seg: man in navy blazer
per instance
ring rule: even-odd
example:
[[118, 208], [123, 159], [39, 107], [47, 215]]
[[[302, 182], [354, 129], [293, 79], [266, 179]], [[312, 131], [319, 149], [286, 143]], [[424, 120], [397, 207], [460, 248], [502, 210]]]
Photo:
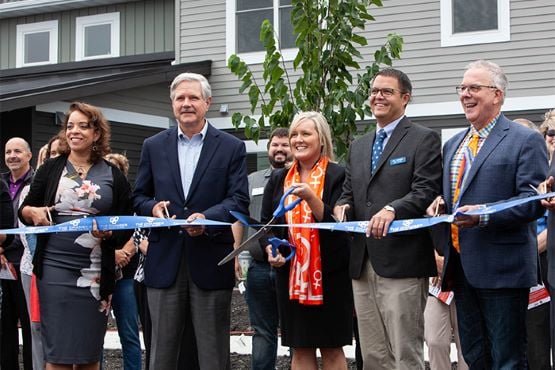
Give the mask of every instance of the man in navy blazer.
[[[442, 289], [454, 289], [463, 357], [471, 369], [526, 369], [526, 317], [529, 289], [540, 281], [534, 221], [544, 213], [540, 202], [530, 202], [513, 208], [486, 216], [456, 216], [454, 224], [458, 231], [449, 229], [450, 240], [444, 249], [445, 263]], [[528, 197], [535, 194], [530, 185], [537, 186], [545, 179], [548, 165], [546, 147], [540, 134], [507, 119], [501, 112], [508, 78], [496, 63], [481, 60], [468, 64], [461, 83], [456, 89], [470, 127], [452, 138], [445, 144], [443, 152], [443, 182], [444, 200], [437, 198], [428, 210], [435, 209], [438, 201], [448, 213], [469, 211], [505, 200]], [[478, 151], [462, 181], [458, 201], [454, 200], [455, 186], [460, 163], [472, 136], [478, 134]], [[452, 242], [458, 233], [458, 242]]]
[[[215, 128], [206, 121], [205, 116], [211, 102], [211, 90], [208, 82], [201, 74], [183, 73], [175, 78], [170, 87], [172, 106], [178, 125], [145, 140], [142, 151], [134, 194], [134, 204], [138, 214], [159, 217], [174, 217], [191, 221], [195, 219], [207, 219], [232, 222], [229, 211], [247, 212], [249, 203], [245, 145], [241, 140]], [[160, 228], [151, 230], [145, 266], [145, 281], [152, 322], [151, 369], [176, 369], [180, 351], [190, 350], [181, 346], [181, 337], [193, 330], [197, 343], [200, 369], [229, 369], [229, 342], [231, 295], [235, 283], [233, 261], [220, 267], [216, 264], [232, 250], [234, 238], [230, 227], [211, 227], [195, 226], [180, 228]], [[192, 321], [192, 326], [185, 324]]]

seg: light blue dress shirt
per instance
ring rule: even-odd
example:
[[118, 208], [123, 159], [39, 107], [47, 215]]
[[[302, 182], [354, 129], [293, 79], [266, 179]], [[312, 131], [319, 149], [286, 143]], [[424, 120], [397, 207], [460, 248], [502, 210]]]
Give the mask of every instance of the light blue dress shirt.
[[200, 133], [194, 135], [189, 139], [182, 131], [178, 124], [178, 158], [184, 197], [187, 198], [190, 187], [198, 162], [203, 145], [204, 139], [206, 135], [208, 124], [206, 120], [204, 126]]
[[384, 129], [384, 130], [387, 135], [383, 143], [382, 147], [384, 150], [393, 132], [399, 123], [405, 116], [406, 115], [402, 115], [402, 116], [388, 124], [384, 127], [381, 127], [377, 122], [376, 125], [376, 131], [377, 133], [380, 129]]

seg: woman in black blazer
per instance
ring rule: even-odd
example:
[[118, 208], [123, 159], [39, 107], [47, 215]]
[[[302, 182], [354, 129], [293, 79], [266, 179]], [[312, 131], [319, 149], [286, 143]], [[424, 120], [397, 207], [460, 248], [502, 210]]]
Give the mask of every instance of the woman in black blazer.
[[[83, 232], [40, 234], [37, 239], [37, 246], [33, 261], [39, 295], [42, 341], [47, 368], [66, 369], [91, 369], [99, 367], [111, 298], [115, 284], [115, 248], [125, 243], [131, 236], [131, 231], [105, 231], [95, 230], [90, 233]], [[113, 215], [131, 215], [130, 186], [122, 172], [102, 157], [109, 152], [110, 129], [108, 122], [98, 108], [84, 103], [72, 103], [60, 133], [68, 145], [68, 150], [58, 157], [47, 161], [37, 170], [28, 195], [19, 209], [19, 218], [27, 224], [48, 225], [50, 214], [55, 224], [90, 216]]]
[[[352, 315], [353, 309], [351, 281], [348, 272], [350, 249], [350, 239], [347, 233], [290, 227], [273, 229], [274, 235], [287, 240], [296, 247], [296, 255], [289, 261], [284, 261], [289, 251], [282, 250], [273, 257], [266, 238], [260, 241], [271, 265], [277, 269], [276, 279], [281, 328], [282, 344], [293, 348], [292, 369], [317, 369], [316, 348], [320, 349], [324, 366], [335, 369], [346, 369], [347, 365], [342, 346], [352, 343]], [[277, 223], [333, 222], [332, 209], [341, 192], [345, 169], [332, 162], [333, 158], [330, 130], [325, 118], [318, 112], [304, 112], [296, 115], [291, 125], [289, 135], [291, 148], [295, 159], [291, 167], [273, 172], [265, 188], [261, 216], [263, 222], [268, 222], [285, 190], [294, 187], [293, 196], [288, 198], [288, 203], [299, 197], [304, 200], [298, 206], [279, 219]]]

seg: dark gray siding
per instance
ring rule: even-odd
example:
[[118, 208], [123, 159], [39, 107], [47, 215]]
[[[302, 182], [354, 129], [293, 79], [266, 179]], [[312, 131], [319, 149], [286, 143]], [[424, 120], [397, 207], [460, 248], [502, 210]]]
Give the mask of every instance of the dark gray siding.
[[106, 13], [120, 12], [120, 56], [161, 52], [174, 50], [175, 5], [173, 0], [147, 0], [126, 3], [77, 9], [60, 12], [37, 14], [16, 18], [0, 19], [0, 69], [15, 68], [16, 56], [16, 25], [32, 23], [50, 20], [58, 20], [58, 63], [75, 61], [75, 21], [77, 17]]

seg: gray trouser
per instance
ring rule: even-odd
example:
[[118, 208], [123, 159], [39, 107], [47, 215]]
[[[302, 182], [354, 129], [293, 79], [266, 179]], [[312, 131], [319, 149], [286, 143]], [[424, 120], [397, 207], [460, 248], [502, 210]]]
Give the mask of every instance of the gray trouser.
[[[216, 290], [204, 290], [197, 287], [190, 277], [184, 257], [181, 262], [176, 281], [173, 285], [166, 289], [147, 288], [148, 303], [151, 315], [152, 329], [150, 369], [163, 370], [177, 370], [179, 358], [179, 352], [189, 350], [180, 345], [185, 332], [193, 329], [198, 350], [198, 361], [201, 370], [225, 370], [230, 369], [230, 320], [232, 289]], [[192, 321], [192, 329], [185, 324]], [[188, 311], [192, 317], [187, 318]]]

